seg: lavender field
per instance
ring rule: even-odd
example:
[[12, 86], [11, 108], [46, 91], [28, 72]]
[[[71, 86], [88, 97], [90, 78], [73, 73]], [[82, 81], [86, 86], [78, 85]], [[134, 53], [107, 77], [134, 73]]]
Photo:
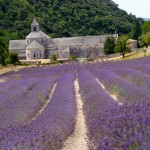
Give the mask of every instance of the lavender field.
[[[125, 61], [88, 63], [76, 63], [59, 65], [55, 66], [35, 67], [25, 68], [18, 71], [11, 71], [4, 74], [0, 75], [0, 88], [0, 150], [65, 150], [69, 149], [80, 150], [150, 150], [150, 57], [145, 57], [137, 59]], [[77, 138], [80, 140], [73, 140]]]

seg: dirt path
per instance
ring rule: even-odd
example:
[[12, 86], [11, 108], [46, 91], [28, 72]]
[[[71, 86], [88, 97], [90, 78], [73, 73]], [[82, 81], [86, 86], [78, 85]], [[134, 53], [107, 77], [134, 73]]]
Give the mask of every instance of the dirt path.
[[78, 93], [79, 89], [79, 87], [77, 79], [76, 79], [74, 83], [75, 91], [76, 95], [77, 107], [77, 118], [76, 123], [75, 130], [72, 136], [70, 136], [67, 140], [66, 142], [65, 140], [64, 147], [63, 146], [62, 150], [88, 150], [87, 143], [88, 139], [87, 136], [86, 132], [87, 134], [87, 128], [86, 126], [84, 117], [82, 109], [82, 105], [83, 105], [80, 94]]
[[111, 94], [110, 92], [106, 90], [105, 86], [96, 78], [96, 79], [99, 84], [101, 88], [102, 86], [102, 90], [103, 88], [109, 96], [112, 97], [113, 100], [117, 101], [119, 105], [122, 105], [122, 103], [119, 103], [116, 95], [115, 94]]
[[52, 97], [57, 85], [57, 83], [55, 83], [52, 88], [50, 92], [49, 97], [46, 101], [42, 108], [35, 114], [33, 114], [35, 115], [31, 117], [30, 121], [27, 122], [32, 122], [34, 120], [42, 113], [49, 103]]

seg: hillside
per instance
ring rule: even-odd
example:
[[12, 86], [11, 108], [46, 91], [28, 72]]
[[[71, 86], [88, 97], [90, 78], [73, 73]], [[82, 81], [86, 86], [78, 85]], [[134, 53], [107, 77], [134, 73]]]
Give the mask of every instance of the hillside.
[[122, 33], [126, 34], [130, 33], [137, 20], [139, 20], [142, 24], [143, 20], [139, 18], [137, 19], [133, 14], [128, 15], [124, 10], [119, 9], [117, 5], [113, 1], [109, 0], [73, 0], [69, 1], [65, 0], [17, 0], [19, 1], [13, 0], [0, 0], [0, 19], [1, 17], [0, 24], [0, 37], [1, 43], [5, 43], [6, 48], [9, 39], [15, 39], [24, 38], [30, 31], [30, 25], [33, 18], [36, 18], [40, 24], [42, 28], [42, 30], [49, 34], [52, 37], [65, 37], [87, 35], [95, 35], [109, 33], [114, 33], [117, 29], [118, 33]]

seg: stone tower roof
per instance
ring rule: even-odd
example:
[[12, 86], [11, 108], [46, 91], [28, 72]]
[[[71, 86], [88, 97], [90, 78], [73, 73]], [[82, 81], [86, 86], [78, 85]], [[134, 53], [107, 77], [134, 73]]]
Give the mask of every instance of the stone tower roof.
[[33, 50], [31, 49], [35, 50], [37, 49], [40, 50], [44, 50], [46, 48], [38, 42], [34, 40], [26, 47], [26, 50]]
[[32, 25], [39, 25], [37, 21], [35, 20], [37, 19], [34, 19], [31, 24]]

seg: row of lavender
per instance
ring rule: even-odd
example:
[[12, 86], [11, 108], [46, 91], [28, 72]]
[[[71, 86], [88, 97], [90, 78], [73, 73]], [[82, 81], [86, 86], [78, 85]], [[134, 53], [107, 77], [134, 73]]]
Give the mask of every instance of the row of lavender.
[[109, 62], [105, 63], [97, 63], [97, 65], [101, 68], [106, 68], [111, 69], [122, 68], [123, 70], [127, 68], [129, 69], [133, 69], [138, 71], [144, 74], [150, 75], [150, 66], [149, 64], [150, 60], [150, 56], [142, 58], [132, 60], [124, 61]]
[[98, 117], [100, 112], [104, 112], [119, 105], [101, 88], [93, 75], [88, 71], [82, 67], [80, 66], [78, 66], [78, 77], [79, 87], [81, 98], [83, 102], [83, 109], [88, 130], [89, 144], [88, 144], [90, 149], [95, 149], [95, 147], [98, 147], [99, 143], [99, 138], [104, 135], [101, 135], [101, 126], [97, 128], [96, 127], [94, 132], [93, 130], [93, 134], [90, 130], [93, 128], [94, 130], [94, 126], [92, 125], [91, 127], [91, 123], [94, 123], [96, 118]]
[[44, 77], [48, 75], [52, 75], [52, 74], [54, 75], [58, 73], [62, 67], [66, 66], [64, 65], [62, 66], [43, 66], [45, 67], [40, 66], [36, 66], [24, 68], [17, 71], [10, 71], [0, 75], [0, 79], [5, 78], [8, 80], [18, 80], [22, 79], [37, 78]]
[[[54, 84], [58, 80], [60, 75], [64, 73], [67, 68], [68, 67], [62, 67], [64, 68], [58, 67], [54, 67], [53, 69], [51, 68], [47, 69], [44, 77], [41, 69], [38, 73], [37, 71], [38, 69], [37, 67], [35, 71], [35, 68], [27, 70], [26, 71], [26, 74], [28, 74], [28, 77], [23, 77], [22, 72], [26, 70], [21, 70], [22, 71], [15, 73], [21, 76], [21, 78], [17, 80], [10, 80], [10, 78], [7, 82], [3, 83], [0, 83], [0, 128], [6, 128], [13, 125], [26, 123], [26, 121], [30, 121], [34, 116], [41, 108], [45, 103], [47, 100], [49, 96], [49, 92], [50, 92]], [[35, 77], [35, 72], [37, 72], [37, 73]], [[54, 73], [55, 71], [55, 76], [53, 75]]]
[[145, 100], [149, 100], [149, 90], [150, 76], [147, 74], [145, 74], [133, 69], [125, 67], [125, 69], [114, 65], [111, 67], [104, 64], [102, 68], [101, 66], [97, 64], [95, 65], [86, 65], [85, 67], [98, 79], [100, 83], [102, 83], [107, 91], [111, 94], [113, 94], [117, 96], [118, 102], [129, 102]]
[[[93, 65], [93, 64], [84, 65], [83, 69], [78, 69], [78, 78], [80, 87], [80, 91], [84, 104], [84, 112], [88, 128], [89, 142], [89, 148], [92, 149], [104, 150], [127, 149], [150, 149], [150, 114], [149, 105], [150, 107], [149, 95], [150, 91], [149, 90], [150, 77], [148, 73], [148, 60], [142, 60], [140, 67], [140, 71], [137, 63], [135, 65], [132, 61], [128, 62], [106, 63]], [[103, 90], [98, 86], [96, 79], [105, 86], [105, 88], [108, 92], [117, 96], [118, 102], [122, 102], [124, 105], [119, 105]], [[141, 65], [143, 65], [146, 63], [145, 67], [142, 68]]]
[[[84, 111], [86, 122], [88, 128], [89, 144], [89, 149], [102, 149], [106, 150], [117, 149], [150, 149], [150, 135], [150, 113], [149, 108], [150, 104], [149, 99], [149, 86], [148, 59], [141, 61], [140, 65], [132, 63], [132, 61], [128, 62], [123, 62], [115, 63], [102, 64], [80, 66], [78, 65], [77, 69], [80, 92], [84, 105], [83, 109]], [[39, 117], [30, 123], [26, 122], [26, 119], [19, 124], [17, 124], [18, 118], [15, 124], [7, 123], [5, 124], [9, 124], [5, 129], [1, 127], [0, 132], [0, 149], [34, 149], [32, 150], [58, 149], [62, 146], [62, 142], [73, 132], [75, 124], [76, 110], [75, 95], [73, 86], [73, 82], [75, 78], [75, 70], [74, 65], [69, 66], [46, 68], [34, 68], [29, 71], [25, 69], [18, 73], [19, 79], [15, 81], [8, 81], [9, 85], [2, 83], [3, 88], [0, 88], [0, 90], [3, 96], [9, 95], [9, 92], [12, 87], [17, 86], [12, 90], [18, 89], [15, 91], [23, 91], [14, 95], [14, 100], [20, 104], [15, 107], [7, 105], [7, 110], [12, 110], [16, 109], [16, 113], [12, 116], [16, 116], [18, 107], [26, 105], [26, 99], [30, 99], [27, 103], [27, 107], [31, 112], [32, 108], [37, 111], [34, 105], [29, 106], [32, 100], [35, 97], [34, 103], [38, 103], [42, 106], [48, 95], [54, 83], [58, 81], [54, 94], [49, 104]], [[116, 94], [119, 101], [125, 104], [120, 105], [109, 96], [99, 85], [96, 78], [103, 84], [109, 93]], [[38, 93], [40, 90], [40, 95], [43, 94], [40, 98], [32, 93]], [[6, 99], [12, 103], [10, 96], [14, 94], [13, 93]], [[0, 116], [4, 116], [3, 108]], [[11, 74], [13, 80], [16, 74]], [[19, 85], [23, 85], [23, 88], [19, 89]], [[24, 122], [28, 123], [25, 125], [20, 125]], [[18, 111], [19, 112], [25, 108], [23, 107]], [[147, 64], [143, 68], [142, 64]], [[45, 92], [45, 87], [47, 87], [47, 92]], [[122, 70], [123, 65], [126, 69]], [[24, 97], [24, 100], [19, 101]], [[1, 97], [2, 104], [4, 103]], [[140, 83], [142, 79], [143, 84]], [[26, 109], [24, 112], [28, 112]], [[5, 116], [9, 116], [9, 114]]]
[[[7, 110], [8, 111], [7, 115], [1, 113], [1, 117], [0, 120], [3, 125], [0, 129], [0, 149], [6, 150], [15, 149], [20, 150], [24, 149], [33, 150], [58, 149], [62, 146], [62, 142], [67, 139], [67, 137], [71, 135], [74, 130], [76, 119], [76, 106], [74, 88], [75, 70], [74, 66], [65, 66], [61, 67], [55, 67], [48, 70], [44, 72], [44, 78], [42, 74], [40, 77], [40, 71], [42, 70], [37, 71], [38, 75], [33, 79], [32, 72], [29, 77], [25, 83], [23, 79], [16, 81], [18, 84], [15, 89], [14, 92], [9, 94], [11, 86], [13, 86], [13, 84], [8, 85], [7, 82], [4, 84], [6, 88], [5, 89], [1, 88], [1, 92], [3, 96], [1, 99], [3, 98], [7, 101], [12, 103], [12, 106], [9, 106], [9, 103], [2, 101], [1, 105], [8, 107]], [[53, 95], [49, 103], [42, 113], [34, 120], [32, 122], [28, 122], [29, 116], [33, 115], [33, 111], [37, 112], [38, 110], [37, 104], [43, 103], [39, 105], [42, 106], [44, 102], [48, 97], [49, 93], [55, 81], [57, 85]], [[8, 117], [13, 123], [5, 121], [4, 125], [3, 120]], [[25, 120], [20, 123], [18, 120], [19, 115], [22, 120]], [[17, 121], [13, 121], [15, 120], [16, 115], [17, 117]], [[22, 85], [24, 88], [19, 89]], [[14, 110], [15, 114], [11, 114]], [[18, 89], [19, 93], [16, 93]], [[12, 96], [15, 99], [11, 99]], [[14, 105], [16, 100], [16, 106]], [[11, 119], [11, 115], [14, 117]], [[47, 71], [47, 76], [45, 75]]]

